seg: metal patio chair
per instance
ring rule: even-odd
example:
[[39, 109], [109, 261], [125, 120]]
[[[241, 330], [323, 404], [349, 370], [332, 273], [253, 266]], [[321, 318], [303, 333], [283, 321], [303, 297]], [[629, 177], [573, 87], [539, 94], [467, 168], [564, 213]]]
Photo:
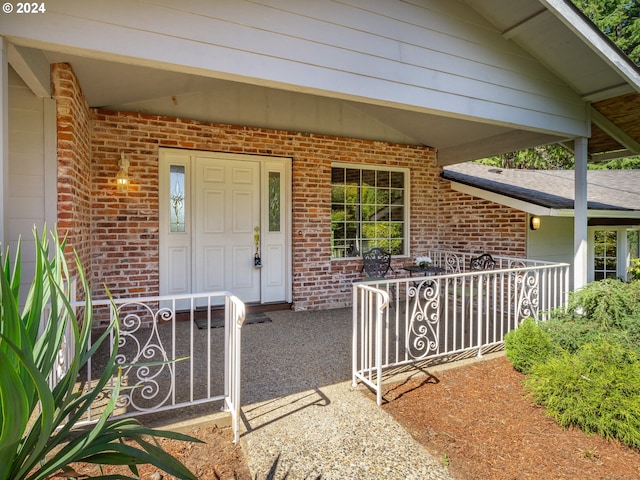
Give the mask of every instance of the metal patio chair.
[[497, 263], [490, 254], [486, 253], [477, 257], [471, 258], [469, 267], [471, 271], [476, 271], [491, 270], [495, 269]]
[[391, 266], [391, 254], [378, 247], [375, 247], [362, 254], [363, 263], [362, 270], [365, 275], [364, 281], [382, 280], [385, 279], [389, 271], [394, 272], [393, 268]]

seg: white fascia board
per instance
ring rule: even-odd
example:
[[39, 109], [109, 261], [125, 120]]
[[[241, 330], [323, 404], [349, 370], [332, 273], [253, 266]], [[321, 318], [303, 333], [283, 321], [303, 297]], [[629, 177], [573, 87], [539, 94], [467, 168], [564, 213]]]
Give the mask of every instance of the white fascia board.
[[638, 91], [640, 91], [640, 74], [637, 68], [629, 59], [610, 43], [598, 29], [594, 25], [589, 22], [585, 22], [584, 18], [574, 9], [569, 0], [538, 0], [542, 4], [556, 15], [568, 28], [585, 41], [587, 45], [612, 67], [631, 85]]
[[[545, 207], [535, 204], [507, 196], [453, 181], [450, 182], [452, 190], [467, 194], [479, 198], [522, 211], [532, 215], [562, 217], [574, 217], [574, 209], [557, 209]], [[613, 210], [588, 209], [588, 218], [636, 218], [640, 219], [640, 211], [632, 210], [633, 211]]]

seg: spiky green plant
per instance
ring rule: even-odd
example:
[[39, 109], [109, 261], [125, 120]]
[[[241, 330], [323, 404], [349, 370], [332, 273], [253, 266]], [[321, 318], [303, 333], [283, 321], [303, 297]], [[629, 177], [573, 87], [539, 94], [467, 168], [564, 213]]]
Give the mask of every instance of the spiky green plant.
[[[157, 445], [156, 436], [189, 441], [199, 440], [178, 433], [147, 428], [133, 418], [110, 421], [120, 389], [121, 369], [115, 362], [119, 336], [118, 320], [114, 321], [91, 347], [92, 307], [90, 291], [82, 266], [76, 254], [77, 277], [86, 295], [83, 317], [78, 319], [70, 300], [70, 279], [64, 255], [65, 244], [53, 232], [51, 252], [46, 237], [34, 232], [36, 251], [35, 274], [21, 312], [19, 304], [21, 272], [20, 247], [18, 246], [13, 267], [8, 254], [0, 254], [1, 273], [0, 279], [0, 480], [45, 479], [62, 470], [68, 470], [72, 462], [85, 462], [102, 465], [128, 465], [132, 475], [105, 475], [99, 478], [139, 478], [137, 465], [150, 464], [180, 479], [195, 479], [194, 475], [181, 463]], [[97, 384], [87, 390], [81, 390], [77, 385], [78, 374], [96, 350], [109, 338], [110, 332], [114, 334], [114, 349]], [[72, 330], [75, 355], [62, 378], [52, 387], [48, 383], [68, 326]], [[98, 395], [110, 388], [110, 399], [99, 420], [90, 429], [74, 429]]]

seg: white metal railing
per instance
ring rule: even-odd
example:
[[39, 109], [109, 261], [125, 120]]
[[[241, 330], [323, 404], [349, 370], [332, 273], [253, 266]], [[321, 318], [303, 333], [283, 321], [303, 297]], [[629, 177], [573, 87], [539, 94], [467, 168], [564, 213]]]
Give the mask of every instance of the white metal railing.
[[527, 317], [545, 319], [548, 311], [566, 305], [569, 289], [569, 265], [496, 257], [497, 266], [494, 270], [469, 272], [464, 270], [472, 255], [433, 251], [428, 253], [436, 265], [446, 269], [443, 275], [389, 279], [354, 284], [353, 303], [353, 338], [352, 379], [354, 388], [360, 380], [376, 391], [379, 405], [381, 401], [382, 371], [390, 367], [397, 367], [428, 360], [455, 358], [467, 353], [477, 352], [478, 357], [487, 349], [501, 347], [505, 334], [514, 329]]
[[[94, 317], [109, 320], [119, 316], [120, 336], [116, 361], [122, 368], [122, 386], [113, 418], [136, 416], [218, 401], [223, 402], [223, 409], [231, 413], [235, 443], [239, 438], [241, 342], [241, 330], [245, 317], [245, 304], [227, 291], [196, 294], [93, 301]], [[114, 350], [114, 339], [112, 331], [109, 340], [92, 355], [79, 380], [85, 389], [91, 388], [101, 375], [104, 364]], [[83, 423], [93, 423], [99, 418], [101, 408], [108, 400], [109, 391], [105, 391], [103, 400], [91, 406]], [[213, 308], [224, 306], [224, 328], [211, 328], [213, 322], [218, 321]], [[85, 302], [75, 302], [71, 305], [77, 309], [84, 308]], [[201, 330], [196, 324], [197, 317], [203, 324]]]

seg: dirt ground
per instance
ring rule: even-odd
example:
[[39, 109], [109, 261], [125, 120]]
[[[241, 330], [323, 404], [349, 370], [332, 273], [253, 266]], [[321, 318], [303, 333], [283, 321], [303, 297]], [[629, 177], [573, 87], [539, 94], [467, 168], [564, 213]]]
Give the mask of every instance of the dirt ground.
[[[640, 478], [640, 453], [615, 442], [587, 436], [579, 430], [564, 430], [527, 398], [521, 384], [523, 376], [514, 370], [504, 356], [388, 386], [384, 396], [387, 402], [383, 407], [421, 444], [447, 466], [458, 480], [573, 479], [623, 480]], [[229, 429], [221, 430], [214, 428], [195, 428], [190, 434], [208, 443], [202, 445], [168, 441], [163, 446], [182, 461], [202, 480], [250, 480], [251, 476], [242, 449], [231, 442], [232, 437]], [[166, 480], [173, 478], [159, 472], [154, 467], [141, 467], [141, 479]], [[92, 471], [78, 467], [78, 471], [90, 475]]]

